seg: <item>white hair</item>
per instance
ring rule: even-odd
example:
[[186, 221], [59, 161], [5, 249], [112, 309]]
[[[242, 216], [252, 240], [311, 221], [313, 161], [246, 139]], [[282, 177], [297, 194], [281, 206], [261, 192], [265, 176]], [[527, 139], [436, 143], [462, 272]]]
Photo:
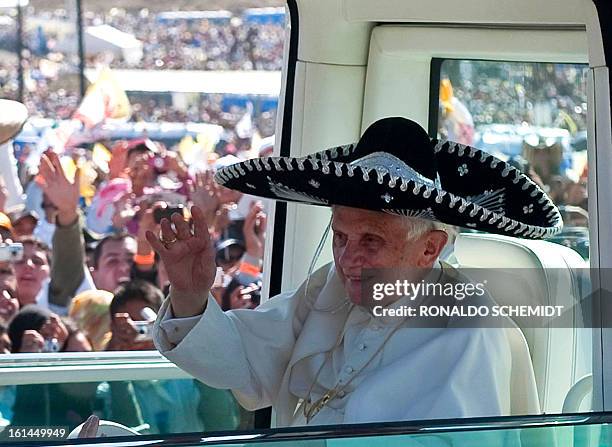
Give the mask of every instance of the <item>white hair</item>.
[[447, 245], [453, 244], [457, 234], [456, 227], [436, 221], [413, 217], [402, 217], [402, 219], [405, 223], [407, 232], [406, 235], [409, 240], [415, 239], [423, 235], [429, 231], [436, 230], [442, 231], [446, 233], [448, 237]]
[[[406, 232], [406, 236], [408, 240], [412, 240], [424, 235], [427, 231], [437, 230], [445, 232], [448, 237], [447, 245], [453, 244], [458, 233], [457, 227], [428, 219], [406, 216], [399, 216], [405, 224]], [[331, 224], [332, 218], [329, 223], [324, 236], [327, 237]], [[325, 242], [322, 240], [319, 245], [319, 250]], [[332, 205], [332, 212], [338, 205]]]

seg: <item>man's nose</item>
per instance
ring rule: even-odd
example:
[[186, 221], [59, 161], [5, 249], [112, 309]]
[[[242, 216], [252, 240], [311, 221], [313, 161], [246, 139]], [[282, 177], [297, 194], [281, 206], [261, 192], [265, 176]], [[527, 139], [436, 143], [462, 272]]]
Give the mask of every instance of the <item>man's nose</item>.
[[354, 267], [361, 267], [365, 260], [363, 251], [360, 245], [357, 241], [348, 241], [343, 248], [339, 258], [339, 262], [343, 268]]
[[122, 261], [119, 266], [119, 270], [122, 275], [127, 275], [130, 273], [131, 269], [131, 263], [130, 263], [127, 261]]

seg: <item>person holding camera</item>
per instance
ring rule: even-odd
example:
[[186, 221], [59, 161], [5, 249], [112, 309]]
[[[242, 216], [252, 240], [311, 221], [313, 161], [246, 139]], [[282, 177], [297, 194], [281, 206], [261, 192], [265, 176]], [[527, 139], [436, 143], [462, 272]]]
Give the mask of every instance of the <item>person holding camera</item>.
[[74, 352], [92, 351], [91, 345], [85, 336], [69, 319], [63, 320], [57, 315], [37, 305], [29, 305], [22, 308], [11, 321], [8, 332], [12, 343], [12, 351], [17, 353]]
[[109, 308], [111, 319], [111, 338], [106, 348], [107, 351], [128, 350], [149, 350], [154, 349], [151, 334], [152, 325], [160, 308], [163, 296], [160, 290], [148, 282], [136, 279], [123, 283], [116, 289]]
[[[199, 388], [190, 380], [160, 380], [153, 383], [146, 381], [135, 381], [131, 383], [144, 421], [149, 424], [151, 433], [160, 433], [198, 431], [205, 430], [196, 408], [199, 403]], [[163, 299], [161, 291], [147, 281], [133, 280], [122, 284], [118, 287], [110, 304], [111, 326], [112, 336], [106, 348], [107, 351], [122, 350], [120, 351], [149, 350], [154, 349], [152, 338], [153, 323]]]
[[14, 267], [11, 262], [0, 262], [0, 323], [8, 324], [20, 308], [19, 301], [16, 296], [17, 284], [17, 280]]

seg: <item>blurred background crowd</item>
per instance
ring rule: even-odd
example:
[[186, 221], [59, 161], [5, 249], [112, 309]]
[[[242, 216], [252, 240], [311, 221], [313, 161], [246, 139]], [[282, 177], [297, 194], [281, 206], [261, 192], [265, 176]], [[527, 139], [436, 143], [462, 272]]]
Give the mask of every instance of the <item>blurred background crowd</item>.
[[587, 182], [588, 176], [586, 131], [587, 127], [586, 66], [573, 64], [528, 63], [446, 60], [441, 65], [439, 124], [439, 136], [487, 151], [506, 161], [527, 174], [550, 195], [561, 211], [565, 227], [564, 231], [550, 240], [567, 246], [575, 250], [586, 260], [589, 256], [588, 213], [588, 197]]
[[[46, 352], [102, 350], [139, 350], [154, 349], [149, 332], [168, 286], [164, 268], [144, 236], [148, 230], [158, 234], [160, 221], [177, 212], [188, 218], [191, 205], [197, 205], [205, 212], [217, 252], [217, 264], [221, 269], [212, 293], [224, 309], [253, 308], [259, 303], [266, 220], [265, 205], [253, 197], [229, 190], [216, 184], [213, 179], [214, 170], [252, 154], [233, 148], [233, 154], [227, 154], [228, 143], [222, 140], [217, 143], [216, 150], [208, 154], [209, 169], [191, 174], [179, 154], [149, 139], [115, 142], [106, 173], [77, 151], [62, 157], [50, 149], [42, 154], [38, 171], [26, 184], [27, 199], [31, 206], [5, 206], [11, 199], [9, 189], [4, 185], [0, 191], [0, 234], [4, 242], [20, 242], [25, 249], [20, 259], [5, 259], [0, 265], [0, 319], [8, 328], [4, 351], [17, 352]], [[271, 141], [263, 141], [257, 154], [272, 151]]]
[[[111, 149], [104, 169], [91, 160], [92, 151], [76, 149], [59, 154], [50, 148], [40, 155], [36, 173], [26, 173], [23, 186], [18, 177], [18, 163], [4, 165], [0, 195], [0, 316], [0, 353], [46, 353], [153, 350], [152, 326], [169, 286], [164, 266], [145, 238], [147, 230], [159, 234], [161, 220], [177, 212], [188, 219], [191, 206], [196, 205], [205, 213], [216, 255], [217, 275], [211, 293], [224, 310], [254, 308], [260, 301], [266, 222], [266, 204], [253, 197], [221, 187], [213, 181], [214, 170], [243, 158], [272, 152], [273, 140], [263, 139], [254, 153], [244, 141], [241, 149], [221, 138], [205, 156], [206, 168], [191, 172], [179, 152], [167, 149], [163, 143], [146, 138], [106, 142]], [[31, 385], [0, 387], [0, 426], [49, 424], [75, 427], [92, 413], [137, 429], [143, 433], [171, 433], [213, 430], [248, 429], [253, 425], [253, 414], [241, 409], [229, 391], [214, 389], [192, 379], [173, 380]], [[11, 143], [0, 145], [2, 156], [9, 154]]]
[[[194, 2], [184, 11], [168, 11], [162, 2], [149, 2], [148, 7], [135, 8], [133, 0], [111, 8], [98, 0], [83, 1], [82, 15], [85, 67], [93, 72], [101, 66], [126, 70], [135, 76], [149, 70], [198, 71], [280, 71], [282, 64], [284, 37], [284, 10], [282, 3], [270, 1], [252, 0], [252, 6], [268, 6], [263, 8], [211, 11], [194, 10], [200, 2]], [[78, 38], [74, 2], [48, 2], [32, 0], [19, 17], [16, 8], [0, 8], [0, 59], [0, 96], [22, 100], [33, 116], [64, 119], [70, 118], [80, 103]], [[214, 123], [224, 120], [218, 116], [223, 105], [219, 97], [212, 95], [207, 86], [195, 86], [190, 95], [205, 96], [205, 101], [192, 101], [193, 107], [178, 106], [168, 97], [174, 86], [169, 84], [163, 93], [144, 90], [128, 92], [134, 109], [131, 119], [135, 121], [204, 121]], [[268, 110], [273, 113], [273, 106], [256, 112], [257, 117]], [[163, 80], [171, 84], [178, 78], [170, 76]], [[23, 73], [20, 87], [19, 54]], [[19, 18], [23, 23], [19, 40]], [[239, 109], [244, 109], [244, 103], [239, 103]], [[273, 122], [273, 116], [263, 118]]]
[[[216, 185], [213, 180], [214, 171], [235, 161], [272, 153], [285, 33], [285, 11], [281, 0], [196, 0], [173, 2], [128, 0], [115, 7], [101, 0], [82, 0], [82, 16], [85, 72], [80, 71], [75, 1], [53, 0], [21, 1], [22, 8], [0, 5], [0, 98], [20, 100], [27, 107], [28, 120], [16, 138], [0, 145], [0, 352], [39, 355], [46, 353], [153, 350], [151, 328], [169, 285], [164, 268], [143, 235], [148, 231], [158, 232], [160, 221], [176, 211], [188, 219], [190, 206], [197, 205], [206, 213], [219, 269], [212, 293], [224, 310], [256, 307], [260, 300], [267, 203]], [[241, 409], [229, 391], [213, 389], [191, 379], [171, 380], [31, 385], [0, 387], [0, 430], [7, 425], [53, 425], [75, 427], [92, 413], [147, 433], [161, 433], [252, 428], [253, 415]], [[20, 114], [0, 106], [0, 134]], [[90, 84], [86, 92], [81, 90], [83, 80]], [[134, 88], [124, 87], [127, 79]]]

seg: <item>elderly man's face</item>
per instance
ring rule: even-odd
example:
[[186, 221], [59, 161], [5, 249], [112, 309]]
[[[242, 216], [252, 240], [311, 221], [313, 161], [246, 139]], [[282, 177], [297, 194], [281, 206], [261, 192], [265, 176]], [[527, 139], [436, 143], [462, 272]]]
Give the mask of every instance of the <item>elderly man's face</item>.
[[447, 240], [447, 236], [445, 232], [432, 230], [415, 239], [409, 240], [407, 234], [409, 228], [402, 217], [379, 212], [345, 207], [334, 207], [332, 212], [333, 252], [336, 268], [350, 300], [357, 305], [362, 304], [361, 281], [361, 270], [375, 268], [431, 268]]

